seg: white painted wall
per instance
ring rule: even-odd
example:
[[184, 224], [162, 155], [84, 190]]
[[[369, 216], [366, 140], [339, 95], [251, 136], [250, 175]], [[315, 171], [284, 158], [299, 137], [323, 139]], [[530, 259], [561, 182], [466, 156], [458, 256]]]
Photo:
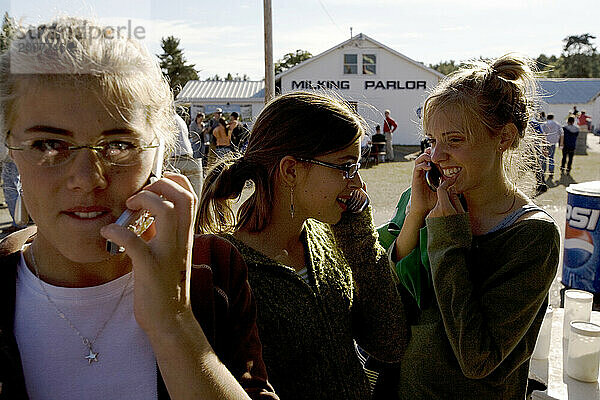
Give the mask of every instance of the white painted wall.
[[575, 105], [579, 111], [585, 110], [587, 115], [592, 116], [592, 125], [594, 125], [596, 129], [600, 128], [600, 96], [593, 101], [588, 103], [570, 104], [544, 104], [542, 108], [546, 113], [554, 113], [556, 121], [564, 125], [569, 114], [569, 113]]
[[[384, 48], [377, 46], [372, 42], [365, 40], [361, 41], [357, 40], [328, 53], [313, 61], [300, 66], [281, 77], [281, 87], [282, 93], [301, 89], [303, 87], [293, 86], [293, 82], [310, 81], [315, 87], [318, 81], [347, 81], [348, 89], [332, 89], [348, 100], [357, 102], [359, 112], [367, 121], [373, 132], [376, 124], [383, 126], [383, 114], [385, 109], [390, 109], [392, 118], [399, 124], [393, 139], [393, 144], [418, 144], [420, 140], [419, 122], [416, 111], [423, 103], [427, 95], [426, 91], [435, 86], [439, 80], [438, 76], [430, 71], [404, 59]], [[411, 89], [393, 89], [394, 84], [390, 84], [388, 89], [365, 87], [367, 81], [382, 81], [384, 86], [389, 81], [398, 81], [402, 87], [407, 86], [406, 82], [423, 81], [425, 88]], [[376, 64], [377, 70], [375, 75], [363, 75], [361, 63], [362, 54], [375, 54], [377, 58]], [[358, 74], [343, 74], [344, 54], [358, 54]]]

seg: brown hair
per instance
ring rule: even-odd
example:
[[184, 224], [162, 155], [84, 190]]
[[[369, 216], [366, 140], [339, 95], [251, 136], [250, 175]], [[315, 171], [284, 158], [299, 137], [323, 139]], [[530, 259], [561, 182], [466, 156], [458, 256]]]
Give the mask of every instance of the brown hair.
[[433, 89], [424, 104], [422, 125], [425, 133], [427, 133], [431, 120], [436, 113], [449, 109], [457, 112], [462, 118], [462, 125], [467, 136], [472, 139], [474, 133], [484, 129], [492, 136], [497, 136], [505, 125], [513, 122], [519, 133], [511, 145], [510, 151], [505, 152], [503, 166], [505, 173], [513, 183], [535, 168], [539, 168], [536, 157], [541, 139], [529, 125], [538, 104], [538, 93], [534, 63], [527, 58], [513, 54], [508, 54], [494, 60], [474, 62], [449, 75]]
[[[244, 155], [235, 155], [220, 161], [209, 172], [204, 183], [200, 204], [198, 223], [198, 231], [215, 233], [228, 232], [246, 228], [254, 232], [262, 231], [269, 223], [274, 199], [274, 184], [280, 160], [287, 156], [310, 158], [342, 150], [354, 143], [364, 133], [364, 120], [343, 100], [335, 95], [316, 92], [299, 91], [286, 94], [276, 98], [267, 104], [258, 117], [252, 129], [247, 149]], [[254, 192], [239, 208], [236, 219], [230, 206], [231, 200], [239, 197], [247, 180], [253, 180], [255, 188]]]

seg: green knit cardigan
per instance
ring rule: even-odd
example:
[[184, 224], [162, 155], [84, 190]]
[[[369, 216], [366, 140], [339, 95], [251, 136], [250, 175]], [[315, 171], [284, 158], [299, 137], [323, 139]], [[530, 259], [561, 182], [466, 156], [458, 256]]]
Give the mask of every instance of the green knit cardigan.
[[309, 285], [290, 267], [282, 264], [249, 247], [229, 234], [224, 236], [236, 245], [248, 265], [250, 284], [257, 301], [259, 334], [263, 347], [263, 356], [271, 382], [281, 399], [333, 399], [369, 399], [370, 393], [368, 381], [355, 352], [354, 341], [377, 359], [388, 362], [399, 362], [408, 342], [407, 325], [403, 307], [394, 284], [384, 249], [379, 245], [372, 221], [371, 207], [359, 215], [345, 213], [339, 223], [333, 226], [310, 219], [305, 222], [301, 239], [305, 247], [309, 280]]

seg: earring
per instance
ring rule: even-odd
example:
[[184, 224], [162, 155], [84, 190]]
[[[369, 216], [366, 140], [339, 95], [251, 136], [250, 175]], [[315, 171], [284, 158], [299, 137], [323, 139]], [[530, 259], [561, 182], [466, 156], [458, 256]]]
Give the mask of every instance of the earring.
[[29, 217], [24, 200], [23, 199], [22, 190], [19, 186], [14, 212], [14, 222], [17, 226], [21, 227], [27, 225], [29, 221]]
[[293, 220], [295, 212], [294, 201], [293, 192], [294, 194], [294, 186], [290, 187], [290, 214]]

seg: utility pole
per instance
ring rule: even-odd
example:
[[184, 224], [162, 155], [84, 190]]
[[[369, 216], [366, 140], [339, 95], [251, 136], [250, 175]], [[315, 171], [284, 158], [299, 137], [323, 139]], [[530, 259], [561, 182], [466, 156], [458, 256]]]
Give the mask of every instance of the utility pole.
[[263, 0], [264, 10], [264, 41], [265, 63], [265, 103], [269, 102], [274, 97], [275, 89], [274, 69], [273, 58], [272, 31], [272, 19], [271, 0]]

